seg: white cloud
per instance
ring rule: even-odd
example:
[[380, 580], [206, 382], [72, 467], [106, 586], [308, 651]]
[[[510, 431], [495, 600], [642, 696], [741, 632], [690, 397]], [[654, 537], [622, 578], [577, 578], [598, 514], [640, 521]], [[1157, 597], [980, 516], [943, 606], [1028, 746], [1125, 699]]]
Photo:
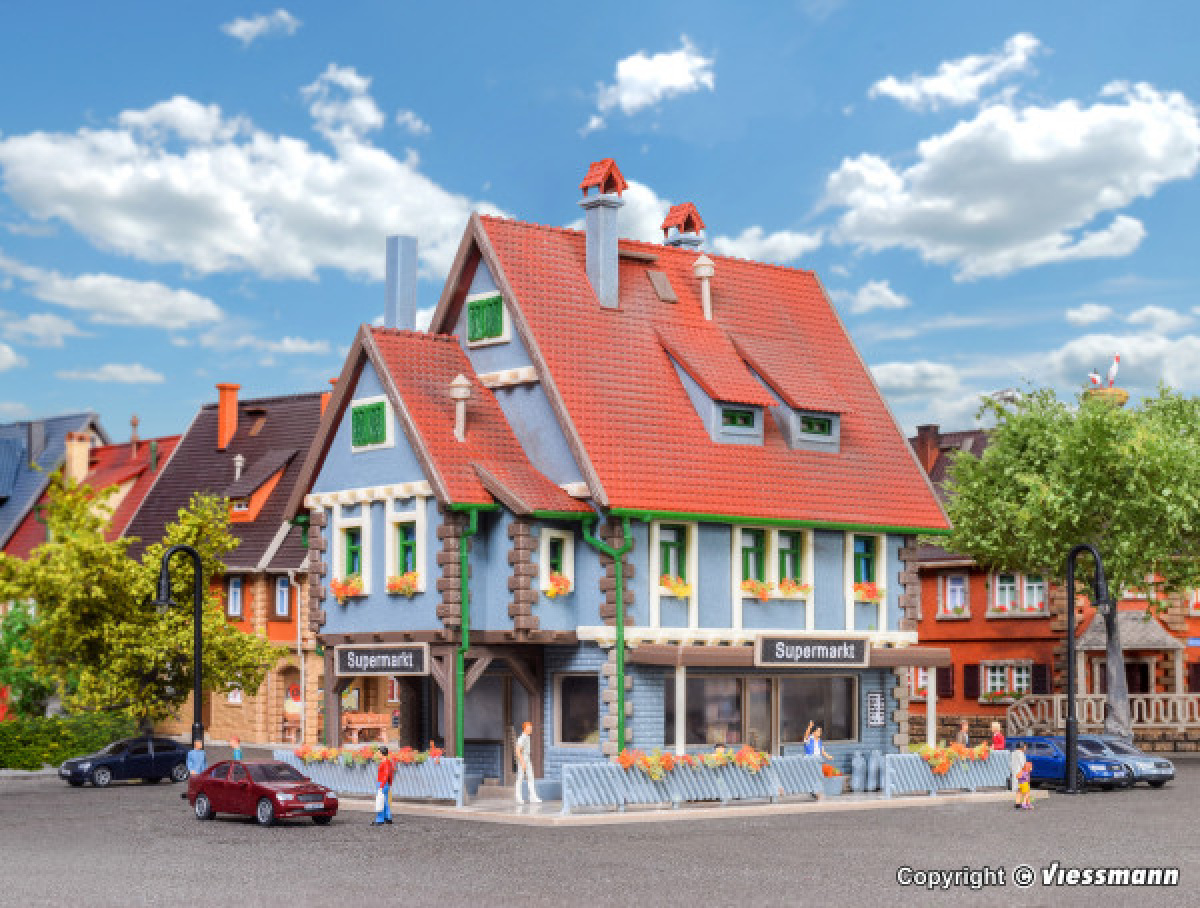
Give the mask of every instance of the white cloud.
[[1102, 99], [1087, 107], [1071, 100], [1045, 107], [993, 104], [945, 133], [920, 142], [913, 165], [898, 169], [878, 155], [868, 154], [845, 160], [827, 180], [825, 204], [844, 209], [834, 238], [873, 251], [897, 247], [915, 249], [925, 261], [956, 267], [959, 280], [1001, 275], [1047, 263], [1130, 254], [1146, 233], [1140, 221], [1120, 213], [1105, 225], [1097, 219], [1154, 194], [1163, 183], [1193, 177], [1200, 159], [1200, 121], [1192, 104], [1182, 94], [1160, 92], [1150, 85], [1113, 84], [1105, 88]]
[[0, 343], [0, 373], [26, 364], [26, 360], [10, 347], [4, 343]]
[[400, 110], [395, 117], [395, 123], [403, 128], [413, 135], [428, 135], [431, 131], [430, 126], [414, 112], [410, 110]]
[[177, 330], [221, 320], [223, 312], [209, 299], [186, 290], [172, 288], [155, 281], [138, 281], [103, 273], [67, 277], [56, 272], [17, 262], [0, 253], [0, 269], [29, 284], [29, 293], [37, 299], [67, 307], [85, 313], [93, 323], [148, 326]]
[[[1028, 317], [1010, 314], [1002, 315], [975, 315], [971, 316], [948, 313], [940, 316], [921, 318], [918, 322], [907, 324], [896, 324], [893, 320], [877, 321], [855, 329], [854, 335], [873, 342], [895, 340], [906, 340], [937, 332], [961, 330], [965, 328], [975, 329], [985, 327], [1010, 326], [1015, 323], [1028, 321]], [[836, 297], [840, 299], [853, 299], [847, 295]]]
[[297, 31], [302, 22], [284, 9], [280, 8], [269, 14], [262, 14], [247, 18], [237, 18], [222, 25], [220, 30], [242, 42], [243, 46], [247, 46], [260, 37], [265, 35], [283, 33], [289, 36]]
[[745, 228], [739, 235], [732, 237], [717, 236], [712, 242], [714, 252], [751, 260], [781, 263], [791, 262], [820, 247], [823, 235], [821, 230], [808, 233], [786, 230], [767, 233], [760, 225]]
[[57, 378], [68, 381], [74, 381], [131, 384], [158, 384], [166, 381], [162, 374], [140, 364], [107, 364], [91, 370], [62, 370], [55, 373]]
[[236, 318], [226, 324], [206, 332], [199, 337], [199, 344], [206, 349], [221, 351], [253, 350], [268, 354], [293, 355], [328, 354], [332, 348], [328, 340], [313, 340], [290, 336], [285, 336], [277, 340], [267, 339], [256, 336], [253, 332], [253, 327], [247, 320]]
[[853, 294], [842, 295], [849, 303], [850, 311], [855, 314], [861, 314], [880, 309], [895, 310], [911, 307], [911, 300], [905, 296], [892, 289], [888, 281], [871, 280], [867, 282]]
[[1030, 66], [1032, 58], [1042, 45], [1032, 34], [1020, 33], [1008, 38], [1002, 50], [990, 54], [970, 55], [960, 59], [941, 63], [935, 75], [929, 76], [914, 75], [905, 81], [890, 75], [871, 86], [868, 93], [871, 98], [883, 96], [889, 97], [912, 109], [938, 109], [942, 104], [961, 105], [977, 101], [984, 89], [1006, 77], [1022, 72]]
[[878, 364], [871, 367], [872, 373], [883, 394], [891, 396], [929, 396], [957, 392], [961, 385], [958, 372], [951, 366], [926, 360], [909, 362], [894, 362]]
[[0, 173], [8, 196], [38, 222], [64, 221], [98, 247], [149, 262], [178, 263], [198, 273], [249, 271], [268, 278], [313, 279], [322, 267], [381, 280], [383, 273], [381, 238], [394, 232], [419, 236], [423, 269], [432, 278], [446, 275], [471, 209], [497, 213], [497, 208], [446, 190], [423, 174], [414, 151], [399, 159], [372, 144], [365, 136], [383, 125], [384, 117], [367, 92], [370, 82], [350, 68], [331, 66], [305, 90], [315, 129], [331, 141], [331, 153], [316, 149], [300, 137], [267, 133], [244, 118], [224, 116], [219, 108], [181, 97], [120, 115], [114, 128], [84, 127], [73, 133], [37, 132], [0, 138]]
[[1144, 326], [1145, 330], [1158, 334], [1168, 334], [1177, 333], [1187, 328], [1193, 321], [1192, 317], [1164, 307], [1153, 305], [1147, 305], [1129, 314], [1126, 319], [1130, 324]]
[[1050, 378], [1078, 387], [1085, 383], [1088, 372], [1094, 369], [1104, 376], [1115, 353], [1122, 355], [1117, 385], [1127, 388], [1139, 388], [1151, 393], [1160, 381], [1177, 388], [1196, 388], [1195, 362], [1200, 358], [1200, 336], [1190, 335], [1167, 337], [1147, 332], [1138, 334], [1093, 334], [1074, 339], [1043, 357]]
[[8, 313], [0, 312], [0, 322], [4, 336], [10, 340], [40, 347], [63, 347], [65, 338], [83, 336], [83, 332], [79, 331], [72, 322], [55, 314], [45, 313], [36, 313], [20, 318]]
[[1088, 302], [1066, 311], [1065, 318], [1071, 324], [1081, 326], [1092, 324], [1113, 317], [1114, 311], [1110, 306]]
[[0, 401], [0, 419], [6, 419], [15, 420], [27, 418], [31, 415], [31, 412], [26, 404], [20, 402]]
[[597, 102], [598, 114], [592, 116], [583, 130], [585, 134], [603, 127], [605, 116], [616, 109], [628, 116], [658, 105], [665, 100], [706, 88], [711, 91], [715, 89], [714, 58], [706, 57], [699, 53], [686, 36], [681, 36], [681, 46], [678, 50], [647, 55], [643, 50], [617, 61], [614, 81], [611, 85], [599, 84], [597, 90]]

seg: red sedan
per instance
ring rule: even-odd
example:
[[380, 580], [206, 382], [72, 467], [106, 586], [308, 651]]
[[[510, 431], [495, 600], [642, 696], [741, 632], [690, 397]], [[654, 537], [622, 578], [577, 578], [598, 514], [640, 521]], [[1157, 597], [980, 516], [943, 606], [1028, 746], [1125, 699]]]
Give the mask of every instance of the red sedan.
[[326, 787], [314, 783], [290, 765], [272, 761], [257, 762], [223, 761], [190, 778], [186, 796], [199, 820], [212, 819], [219, 813], [254, 817], [260, 825], [269, 826], [279, 819], [310, 816], [317, 825], [328, 825], [338, 811], [338, 801], [335, 793]]

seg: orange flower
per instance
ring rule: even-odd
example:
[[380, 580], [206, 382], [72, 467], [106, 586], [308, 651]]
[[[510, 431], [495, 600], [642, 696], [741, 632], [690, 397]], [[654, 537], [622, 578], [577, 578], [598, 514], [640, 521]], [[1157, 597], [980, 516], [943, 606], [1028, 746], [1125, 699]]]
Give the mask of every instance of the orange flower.
[[401, 762], [406, 764], [410, 764], [414, 762], [415, 757], [413, 749], [411, 746], [406, 746], [401, 748], [397, 755], [397, 759]]

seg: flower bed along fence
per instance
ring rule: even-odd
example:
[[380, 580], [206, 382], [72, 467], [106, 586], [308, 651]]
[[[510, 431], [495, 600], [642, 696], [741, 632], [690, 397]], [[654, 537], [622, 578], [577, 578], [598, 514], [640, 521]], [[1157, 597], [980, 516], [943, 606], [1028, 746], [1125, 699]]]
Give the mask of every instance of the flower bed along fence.
[[1011, 776], [1010, 755], [1009, 751], [991, 751], [985, 759], [961, 759], [954, 762], [943, 772], [936, 773], [926, 758], [919, 753], [885, 754], [883, 789], [884, 797], [908, 794], [926, 793], [933, 796], [940, 791], [957, 790], [974, 791], [984, 788], [1008, 788]]
[[[419, 799], [452, 800], [458, 806], [463, 806], [465, 763], [461, 758], [432, 757], [409, 750], [411, 762], [403, 760], [403, 750], [391, 756], [395, 765], [391, 795], [393, 799]], [[273, 752], [274, 759], [289, 764], [317, 783], [342, 793], [351, 794], [373, 795], [377, 787], [378, 762], [372, 758], [361, 762], [354, 753], [348, 762], [342, 759], [340, 754], [330, 749], [336, 755], [334, 760], [319, 759], [307, 761], [290, 750], [278, 750]]]

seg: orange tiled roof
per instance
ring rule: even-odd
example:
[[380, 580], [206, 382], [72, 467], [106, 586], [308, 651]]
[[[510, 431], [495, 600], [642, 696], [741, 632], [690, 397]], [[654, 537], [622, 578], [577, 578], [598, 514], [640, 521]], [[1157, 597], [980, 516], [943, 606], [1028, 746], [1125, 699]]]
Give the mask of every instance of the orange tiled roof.
[[668, 212], [661, 226], [665, 235], [670, 228], [674, 227], [684, 232], [694, 232], [704, 229], [705, 225], [697, 209], [693, 203], [687, 202], [672, 206]]

